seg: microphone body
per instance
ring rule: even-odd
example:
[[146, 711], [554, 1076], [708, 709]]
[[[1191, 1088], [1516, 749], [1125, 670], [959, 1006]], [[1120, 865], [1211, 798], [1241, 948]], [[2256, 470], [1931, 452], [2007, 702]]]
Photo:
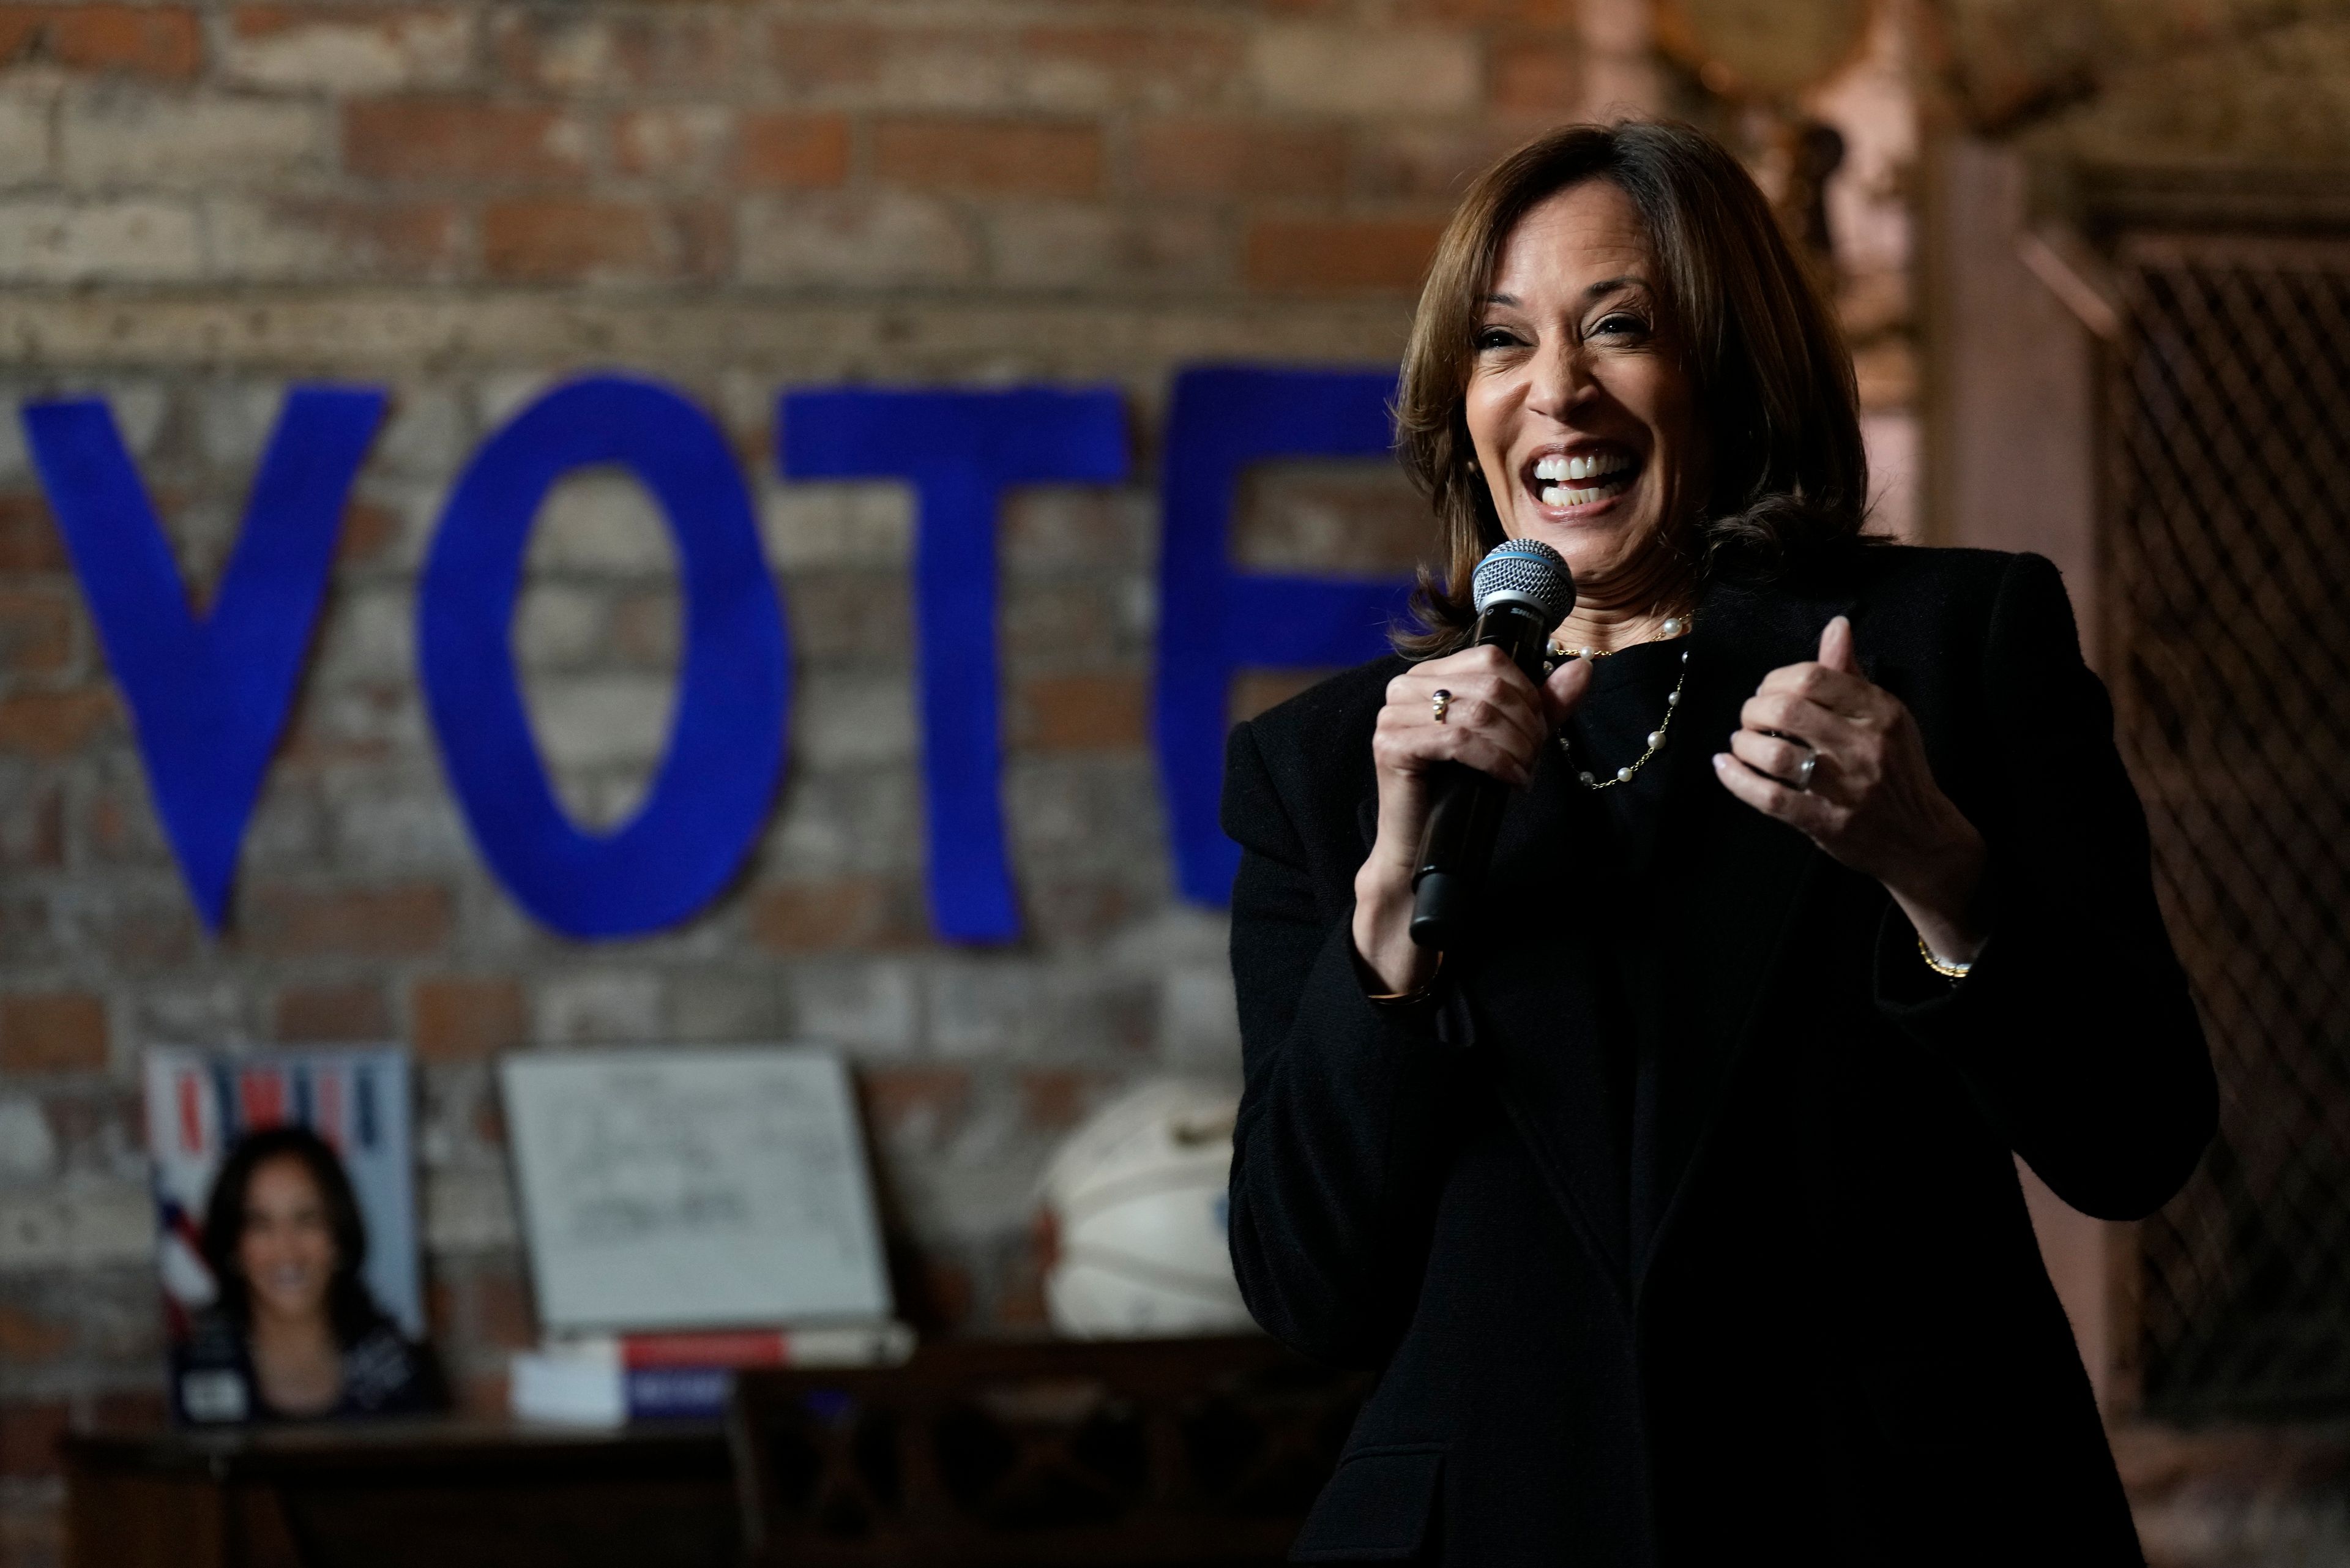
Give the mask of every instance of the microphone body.
[[[1467, 930], [1489, 866], [1510, 788], [1503, 780], [1461, 763], [1448, 762], [1431, 773], [1430, 811], [1423, 828], [1413, 877], [1414, 907], [1409, 933], [1418, 945], [1441, 950], [1451, 948]], [[1547, 635], [1574, 604], [1573, 582], [1564, 561], [1544, 545], [1513, 540], [1497, 548], [1478, 569], [1478, 619], [1472, 645], [1496, 647], [1539, 686]]]

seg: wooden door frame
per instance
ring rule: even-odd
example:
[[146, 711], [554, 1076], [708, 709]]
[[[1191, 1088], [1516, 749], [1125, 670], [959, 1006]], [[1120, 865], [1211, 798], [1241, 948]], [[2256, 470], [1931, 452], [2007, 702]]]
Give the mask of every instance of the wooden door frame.
[[[2038, 552], [2062, 569], [2090, 665], [2100, 671], [2109, 638], [2105, 544], [2110, 496], [2103, 466], [2107, 400], [2127, 318], [2106, 260], [2122, 234], [2154, 232], [2350, 235], [2350, 182], [2341, 171], [2215, 167], [2190, 169], [2083, 167], [1945, 129], [1929, 130], [1922, 154], [1918, 283], [1927, 544]], [[2050, 1278], [2069, 1317], [2101, 1409], [2110, 1421], [2135, 1416], [2142, 1405], [2137, 1226], [2097, 1220], [2070, 1209], [2019, 1161], [2019, 1173]]]

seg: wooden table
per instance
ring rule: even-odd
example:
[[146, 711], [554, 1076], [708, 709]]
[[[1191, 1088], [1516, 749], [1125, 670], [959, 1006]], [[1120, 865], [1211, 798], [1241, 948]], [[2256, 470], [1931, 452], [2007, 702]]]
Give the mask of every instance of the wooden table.
[[492, 1421], [439, 1419], [240, 1430], [76, 1434], [66, 1438], [69, 1568], [529, 1568], [538, 1564], [737, 1568], [743, 1542], [725, 1437], [717, 1425], [672, 1425], [592, 1432]]

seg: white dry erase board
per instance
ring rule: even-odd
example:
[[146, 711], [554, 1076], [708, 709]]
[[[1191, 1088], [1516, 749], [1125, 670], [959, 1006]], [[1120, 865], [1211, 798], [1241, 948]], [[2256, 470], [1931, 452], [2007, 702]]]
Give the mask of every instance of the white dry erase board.
[[506, 1054], [499, 1069], [541, 1322], [546, 1330], [686, 1328], [889, 1317], [892, 1304], [848, 1074], [837, 1054], [814, 1047], [751, 1046], [716, 1049], [639, 1048]]

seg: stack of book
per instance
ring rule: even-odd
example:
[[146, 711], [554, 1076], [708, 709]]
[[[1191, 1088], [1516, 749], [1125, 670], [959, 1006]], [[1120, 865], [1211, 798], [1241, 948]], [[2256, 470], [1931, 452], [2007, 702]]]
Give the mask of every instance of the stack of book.
[[916, 1339], [910, 1327], [895, 1320], [855, 1324], [712, 1331], [569, 1335], [513, 1357], [509, 1397], [514, 1415], [526, 1420], [591, 1426], [617, 1426], [641, 1419], [717, 1419], [724, 1415], [736, 1370], [748, 1367], [897, 1366], [910, 1358]]

